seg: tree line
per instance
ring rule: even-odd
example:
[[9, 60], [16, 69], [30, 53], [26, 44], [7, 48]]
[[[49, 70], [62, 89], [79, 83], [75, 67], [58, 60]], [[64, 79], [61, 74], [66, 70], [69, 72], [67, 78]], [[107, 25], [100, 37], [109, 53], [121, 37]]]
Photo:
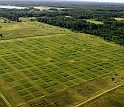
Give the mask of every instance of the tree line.
[[[45, 16], [41, 17], [37, 17], [37, 21], [42, 22], [49, 24], [66, 28], [70, 29], [73, 31], [84, 32], [82, 33], [92, 34], [104, 38], [104, 40], [111, 41], [118, 44], [123, 45], [124, 45], [124, 21], [117, 21], [113, 18], [120, 17], [124, 17], [124, 6], [122, 5], [102, 5], [79, 5], [81, 6], [76, 6], [73, 8], [66, 8], [60, 11], [57, 11], [47, 12]], [[94, 20], [103, 22], [103, 24], [98, 24], [87, 22], [87, 19], [94, 19]]]
[[[103, 38], [108, 41], [111, 41], [121, 45], [124, 45], [124, 21], [116, 21], [114, 18], [120, 17], [119, 18], [124, 17], [124, 5], [120, 4], [90, 4], [76, 3], [78, 4], [68, 3], [66, 4], [62, 3], [58, 4], [54, 3], [55, 4], [47, 4], [50, 5], [52, 7], [54, 7], [54, 9], [39, 11], [41, 10], [32, 8], [19, 10], [17, 9], [0, 9], [0, 17], [4, 17], [10, 20], [19, 22], [20, 21], [19, 18], [22, 17], [36, 17], [36, 19], [38, 22], [42, 22], [53, 25], [58, 26], [65, 28], [71, 29], [73, 31], [83, 32], [86, 33], [91, 34], [102, 37]], [[103, 24], [98, 24], [87, 22], [87, 19], [94, 19], [94, 20], [103, 22]], [[63, 7], [63, 9], [58, 9], [59, 6]]]

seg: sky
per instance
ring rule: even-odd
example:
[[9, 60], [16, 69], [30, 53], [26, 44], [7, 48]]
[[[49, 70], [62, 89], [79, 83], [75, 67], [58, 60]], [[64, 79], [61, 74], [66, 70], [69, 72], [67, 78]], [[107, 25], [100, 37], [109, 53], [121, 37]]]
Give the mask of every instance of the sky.
[[[86, 0], [84, 1], [89, 1], [102, 2], [110, 2], [119, 3], [117, 2], [121, 3], [124, 3], [124, 0]], [[80, 0], [78, 1], [82, 1], [84, 0]]]
[[[120, 3], [124, 3], [124, 0], [26, 0], [27, 1], [79, 1], [92, 2], [107, 2]], [[22, 1], [20, 0], [3, 0], [5, 1]], [[2, 0], [0, 0], [1, 2]], [[21, 0], [23, 1], [25, 1], [23, 0]]]

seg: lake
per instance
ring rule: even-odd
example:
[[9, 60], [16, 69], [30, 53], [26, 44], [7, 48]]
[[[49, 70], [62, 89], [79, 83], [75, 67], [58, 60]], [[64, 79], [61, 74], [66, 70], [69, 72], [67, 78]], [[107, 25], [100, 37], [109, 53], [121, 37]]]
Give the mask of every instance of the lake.
[[24, 7], [12, 6], [4, 5], [0, 5], [0, 8], [13, 9], [26, 9], [28, 7]]

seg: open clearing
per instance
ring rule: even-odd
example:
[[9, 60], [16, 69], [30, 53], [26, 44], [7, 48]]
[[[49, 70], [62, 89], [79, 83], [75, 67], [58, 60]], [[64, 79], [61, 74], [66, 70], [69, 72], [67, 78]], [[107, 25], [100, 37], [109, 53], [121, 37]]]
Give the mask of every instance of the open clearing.
[[96, 21], [93, 19], [89, 19], [85, 21], [96, 24], [103, 24], [103, 22], [97, 21]]
[[[30, 19], [35, 19], [33, 18], [21, 18], [19, 19], [23, 22], [19, 23], [15, 22], [5, 23], [1, 22], [0, 25], [3, 27], [1, 28], [0, 29], [0, 33], [4, 34], [3, 35], [3, 37], [0, 37], [0, 40], [12, 39], [21, 38], [30, 37], [43, 36], [55, 34], [61, 34], [72, 33], [69, 30], [60, 28], [58, 27], [52, 26], [42, 23], [35, 22], [31, 22]], [[3, 20], [2, 18], [1, 20]]]
[[[2, 27], [0, 30], [4, 35], [4, 39], [10, 39], [8, 40], [1, 40], [0, 43], [0, 91], [4, 94], [6, 99], [11, 103], [12, 107], [67, 107], [65, 106], [71, 107], [105, 92], [105, 91], [113, 88], [124, 82], [124, 47], [111, 43], [105, 41], [97, 37], [91, 35], [78, 33], [74, 33], [66, 29], [64, 29], [37, 22], [24, 22], [20, 23], [1, 23]], [[16, 36], [17, 32], [23, 36]], [[117, 93], [118, 99], [120, 98], [119, 94]], [[117, 92], [121, 94], [121, 90]], [[24, 30], [27, 28], [29, 30]]]
[[[60, 11], [62, 10], [65, 9], [65, 8], [47, 7], [47, 6], [39, 6], [39, 7], [34, 7], [35, 9], [40, 9], [42, 12], [43, 10], [56, 9]], [[66, 8], [67, 9], [67, 8]]]
[[124, 19], [124, 18], [115, 18], [115, 20], [119, 21], [123, 21]]
[[40, 6], [38, 7], [33, 7], [36, 9], [45, 10], [49, 10], [50, 8], [51, 7]]

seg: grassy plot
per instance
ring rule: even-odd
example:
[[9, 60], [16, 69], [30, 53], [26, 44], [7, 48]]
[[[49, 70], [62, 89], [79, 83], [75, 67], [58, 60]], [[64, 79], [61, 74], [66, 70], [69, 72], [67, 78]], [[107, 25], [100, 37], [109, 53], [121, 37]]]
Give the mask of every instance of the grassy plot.
[[[32, 107], [41, 107], [41, 105], [51, 107], [53, 106], [60, 107], [75, 105], [84, 99], [85, 100], [99, 92], [105, 86], [113, 86], [119, 83], [117, 81], [121, 81], [120, 76], [113, 80], [113, 73], [118, 75], [119, 71], [124, 70], [124, 48], [114, 44], [106, 42], [96, 37], [95, 38], [91, 35], [81, 34], [77, 34], [74, 33], [70, 34], [54, 34], [50, 36], [42, 36], [16, 39], [14, 40], [4, 40], [0, 42], [0, 88], [2, 92], [11, 103], [13, 107], [19, 106], [26, 105], [27, 101]], [[97, 79], [99, 76], [102, 80]], [[102, 86], [98, 85], [102, 82]], [[85, 92], [88, 88], [90, 90]], [[123, 72], [120, 73], [123, 75]], [[89, 81], [93, 79], [93, 81]], [[84, 95], [82, 98], [82, 94]], [[91, 85], [94, 84], [94, 86]]]
[[0, 23], [2, 23], [7, 19], [4, 18], [0, 18]]
[[38, 6], [40, 7], [35, 7], [33, 8], [38, 9], [42, 11], [45, 10], [49, 11], [47, 10], [52, 11], [48, 9], [56, 9], [60, 11], [64, 9], [72, 9], [70, 8], [60, 8], [52, 7], [42, 6]]
[[124, 19], [124, 18], [115, 18], [115, 20], [119, 21], [123, 21]]
[[1, 97], [0, 98], [0, 107], [9, 107]]
[[[50, 107], [63, 107], [61, 106], [66, 107], [66, 106], [69, 107], [79, 107], [79, 106], [76, 106], [82, 102], [82, 101], [84, 102], [100, 94], [105, 92], [107, 90], [113, 88], [111, 87], [116, 87], [116, 85], [118, 86], [119, 84], [124, 82], [124, 80], [120, 77], [122, 76], [123, 78], [124, 74], [123, 72], [124, 71], [118, 71], [122, 73], [123, 73], [123, 75], [118, 76], [115, 78], [119, 80], [115, 85], [115, 81], [112, 81], [111, 78], [112, 78], [114, 74], [112, 73], [108, 74], [107, 76], [103, 76], [99, 78], [91, 80], [87, 82], [85, 82], [76, 86], [71, 87], [67, 89], [56, 92], [50, 95], [46, 96], [42, 98], [40, 98], [37, 100], [33, 100], [29, 102], [30, 106], [33, 107], [43, 107], [41, 106]], [[119, 95], [119, 93], [115, 93], [115, 96], [118, 96], [118, 98], [122, 98], [122, 100], [121, 102], [117, 99], [115, 100], [121, 103], [119, 105], [123, 105], [123, 98], [124, 96]], [[92, 105], [90, 101], [86, 103], [80, 106], [80, 107], [81, 107], [85, 107], [86, 104], [87, 106], [86, 107], [94, 107], [93, 104]], [[95, 102], [95, 107], [96, 107], [100, 106], [96, 104], [99, 102], [103, 100], [101, 100], [97, 102]], [[101, 105], [104, 105], [104, 103], [101, 103]], [[91, 101], [95, 101], [93, 100], [95, 99], [91, 100]], [[105, 105], [107, 106], [107, 102]], [[120, 92], [123, 93], [123, 91]], [[115, 107], [117, 106], [112, 106]], [[111, 105], [109, 106], [111, 107]], [[111, 96], [111, 93], [110, 94]], [[114, 101], [113, 102], [114, 104]]]
[[96, 21], [93, 19], [89, 19], [85, 21], [96, 24], [103, 24], [103, 22], [97, 21]]
[[17, 22], [19, 23], [15, 22], [5, 23], [0, 22], [0, 26], [2, 26], [2, 28], [0, 28], [0, 33], [2, 33], [3, 37], [0, 37], [0, 40], [13, 39], [19, 38], [32, 37], [41, 36], [50, 35], [57, 34], [61, 34], [72, 33], [69, 30], [60, 28], [59, 27], [51, 26], [46, 24], [35, 22], [31, 22], [30, 20], [31, 18], [21, 18], [19, 19], [23, 21], [21, 22]]
[[49, 7], [44, 6], [41, 6], [37, 7], [33, 7], [36, 9], [40, 9], [41, 11], [44, 10], [49, 10], [51, 8]]
[[124, 85], [114, 90], [112, 90], [112, 91], [105, 94], [87, 103], [79, 107], [123, 107], [124, 103]]

